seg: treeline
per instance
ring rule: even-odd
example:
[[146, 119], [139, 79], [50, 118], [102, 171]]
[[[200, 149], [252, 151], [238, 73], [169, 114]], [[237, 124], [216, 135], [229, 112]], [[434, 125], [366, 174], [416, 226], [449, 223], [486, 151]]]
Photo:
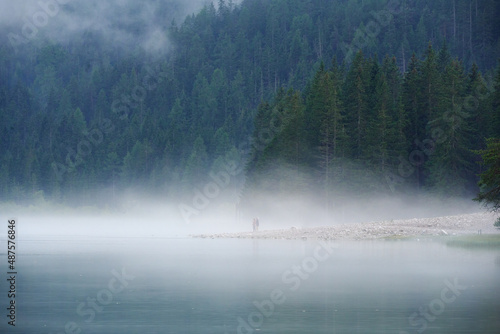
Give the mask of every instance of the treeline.
[[[460, 196], [472, 198], [478, 191], [478, 176], [481, 171], [477, 155], [472, 151], [485, 147], [487, 138], [500, 138], [500, 70], [496, 77], [493, 92], [474, 64], [468, 72], [461, 61], [451, 57], [445, 44], [437, 53], [430, 44], [422, 57], [412, 56], [406, 73], [401, 74], [395, 57], [386, 57], [382, 63], [358, 51], [351, 66], [347, 69], [334, 60], [328, 69], [322, 64], [313, 79], [302, 92], [294, 90], [280, 90], [272, 102], [260, 105], [255, 121], [254, 142], [266, 141], [266, 145], [255, 146], [248, 168], [247, 195], [250, 199], [263, 191], [300, 194], [308, 191], [328, 200], [335, 196], [347, 194], [369, 194], [373, 195], [394, 194], [421, 190], [445, 197]], [[273, 138], [266, 137], [273, 132]]]
[[[88, 31], [74, 36], [65, 43], [51, 41], [49, 35], [26, 45], [16, 54], [5, 37], [0, 44], [0, 197], [4, 202], [43, 199], [66, 201], [77, 195], [83, 203], [105, 203], [128, 187], [136, 186], [151, 192], [173, 197], [191, 196], [194, 189], [207, 180], [211, 170], [217, 170], [227, 154], [235, 161], [245, 162], [247, 157], [241, 147], [249, 145], [249, 139], [266, 125], [270, 111], [279, 110], [279, 119], [287, 126], [260, 143], [248, 167], [249, 190], [257, 180], [256, 175], [278, 160], [304, 171], [297, 180], [306, 186], [326, 180], [327, 188], [340, 182], [353, 189], [371, 189], [374, 178], [363, 173], [368, 165], [375, 176], [392, 172], [396, 177], [400, 154], [407, 160], [414, 150], [429, 151], [414, 141], [437, 140], [429, 127], [441, 128], [447, 135], [456, 129], [459, 149], [480, 148], [485, 137], [493, 132], [491, 98], [482, 99], [483, 87], [491, 87], [492, 70], [500, 53], [499, 32], [495, 13], [500, 13], [500, 4], [492, 0], [423, 1], [293, 0], [244, 0], [238, 5], [220, 0], [217, 7], [211, 4], [179, 24], [164, 22], [164, 31], [174, 47], [167, 55], [149, 54], [139, 47], [124, 49], [105, 40], [98, 31]], [[473, 188], [475, 168], [473, 158], [460, 150], [457, 166], [438, 158], [447, 146], [440, 143], [432, 156], [427, 154], [412, 174], [396, 182], [434, 189], [447, 180], [439, 177], [439, 168], [459, 170], [465, 159], [469, 164], [459, 172], [465, 193]], [[439, 114], [448, 111], [472, 114], [459, 127], [451, 126]], [[471, 93], [481, 105], [473, 111], [453, 108]], [[431, 48], [421, 57], [430, 40], [437, 46], [448, 45], [437, 56]], [[96, 196], [94, 189], [103, 189], [103, 197]], [[330, 69], [330, 59], [339, 59]], [[479, 127], [468, 130], [465, 124]], [[354, 176], [345, 178], [347, 170]], [[241, 183], [246, 175], [238, 175]], [[260, 101], [275, 101], [265, 105]]]

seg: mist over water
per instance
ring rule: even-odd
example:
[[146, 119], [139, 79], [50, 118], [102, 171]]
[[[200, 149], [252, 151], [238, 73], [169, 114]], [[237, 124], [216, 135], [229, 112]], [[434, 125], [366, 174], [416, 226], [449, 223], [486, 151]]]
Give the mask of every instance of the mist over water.
[[[311, 198], [261, 195], [264, 205], [258, 210], [243, 209], [239, 216], [236, 207], [221, 205], [214, 198], [192, 223], [185, 222], [178, 210], [179, 203], [128, 193], [114, 210], [92, 208], [43, 210], [32, 207], [32, 212], [17, 212], [18, 325], [26, 333], [64, 333], [64, 328], [80, 329], [82, 333], [312, 333], [409, 333], [426, 332], [453, 333], [459, 330], [468, 333], [496, 332], [500, 326], [496, 319], [500, 306], [500, 291], [496, 288], [500, 273], [498, 248], [475, 250], [449, 247], [444, 240], [329, 242], [245, 239], [193, 239], [189, 234], [251, 231], [251, 213], [260, 218], [262, 230], [291, 227], [304, 228], [321, 225], [333, 225], [375, 220], [438, 216], [442, 214], [477, 211], [477, 207], [463, 200], [445, 202], [426, 198], [382, 198], [361, 200], [354, 197], [342, 207], [344, 211], [325, 210]], [[7, 254], [0, 252], [1, 270], [6, 271]], [[11, 208], [5, 214], [16, 214]], [[7, 329], [3, 321], [0, 330]]]
[[[82, 329], [82, 333], [243, 333], [256, 332], [271, 333], [283, 331], [289, 333], [414, 333], [425, 328], [427, 332], [453, 333], [459, 330], [469, 333], [496, 332], [500, 327], [496, 319], [500, 306], [496, 283], [500, 277], [500, 268], [497, 263], [498, 252], [491, 250], [478, 251], [450, 248], [439, 242], [351, 242], [329, 243], [323, 246], [312, 242], [277, 240], [208, 240], [177, 238], [86, 238], [44, 241], [20, 239], [22, 250], [19, 257], [19, 321], [24, 333], [60, 333], [69, 321]], [[110, 285], [118, 287], [117, 276], [127, 285], [120, 292], [110, 293]], [[280, 301], [273, 305], [270, 301], [275, 290], [283, 292]], [[430, 309], [441, 305], [445, 307], [432, 313]], [[454, 302], [440, 302], [443, 295]], [[94, 312], [89, 300], [98, 303]], [[459, 287], [452, 293], [449, 285]]]
[[[241, 232], [251, 231], [252, 218], [259, 217], [262, 230], [317, 227], [366, 222], [386, 221], [402, 219], [424, 218], [480, 212], [482, 208], [473, 201], [464, 199], [443, 199], [426, 196], [409, 196], [366, 198], [355, 197], [349, 198], [345, 196], [327, 209], [313, 197], [301, 196], [270, 195], [266, 192], [259, 196], [259, 205], [247, 206], [236, 201], [226, 201], [219, 198], [209, 199], [203, 208], [198, 208], [189, 197], [177, 201], [151, 197], [146, 194], [130, 194], [115, 202], [115, 206], [110, 208], [85, 207], [74, 209], [48, 205], [26, 208], [17, 207], [4, 209], [4, 217], [20, 217], [19, 232], [23, 237], [38, 238], [42, 237], [73, 238], [97, 237], [101, 238], [156, 237], [185, 237], [193, 234], [208, 233]], [[194, 210], [186, 216], [184, 207]]]

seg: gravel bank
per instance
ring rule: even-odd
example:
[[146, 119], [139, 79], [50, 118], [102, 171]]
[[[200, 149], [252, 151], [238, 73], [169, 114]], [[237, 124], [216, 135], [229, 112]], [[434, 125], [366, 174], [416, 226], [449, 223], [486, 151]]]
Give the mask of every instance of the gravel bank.
[[299, 239], [306, 240], [310, 239], [315, 240], [359, 240], [374, 239], [392, 237], [421, 237], [428, 236], [478, 234], [479, 229], [484, 234], [500, 234], [500, 229], [495, 228], [493, 224], [496, 218], [496, 215], [486, 212], [479, 213], [430, 218], [386, 221], [350, 224], [320, 227], [306, 228], [303, 229], [292, 227], [288, 229], [276, 230], [265, 230], [257, 232], [228, 233], [192, 235], [192, 237], [199, 238], [240, 238], [263, 239]]

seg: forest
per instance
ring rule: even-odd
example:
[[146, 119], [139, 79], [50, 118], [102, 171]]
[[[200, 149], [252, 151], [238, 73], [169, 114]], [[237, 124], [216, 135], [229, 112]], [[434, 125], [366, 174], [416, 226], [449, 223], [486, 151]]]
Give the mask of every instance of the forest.
[[[160, 49], [135, 43], [115, 43], [102, 31], [87, 27], [61, 39], [46, 33], [29, 43], [12, 33], [14, 26], [1, 26], [0, 43], [0, 201], [27, 204], [49, 201], [71, 205], [113, 206], [119, 195], [133, 188], [168, 200], [189, 199], [198, 192], [211, 192], [205, 185], [219, 184], [220, 201], [250, 203], [261, 193], [312, 194], [328, 206], [337, 196], [420, 193], [472, 198], [479, 192], [479, 174], [485, 170], [476, 151], [484, 149], [489, 138], [500, 138], [500, 24], [500, 2], [492, 0], [417, 1], [403, 0], [269, 0], [217, 1], [180, 20], [164, 19], [174, 2], [146, 0], [155, 10], [156, 33], [167, 38], [169, 47]], [[130, 12], [132, 24], [120, 28], [140, 40], [147, 24]], [[77, 12], [79, 6], [69, 3], [63, 10]]]

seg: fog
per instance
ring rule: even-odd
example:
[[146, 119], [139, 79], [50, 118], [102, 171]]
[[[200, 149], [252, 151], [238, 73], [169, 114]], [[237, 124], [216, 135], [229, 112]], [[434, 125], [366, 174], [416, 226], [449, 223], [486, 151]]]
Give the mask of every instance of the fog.
[[106, 238], [184, 238], [194, 234], [204, 233], [247, 232], [252, 230], [252, 218], [259, 217], [261, 230], [301, 228], [401, 219], [421, 218], [468, 213], [482, 211], [474, 201], [463, 199], [441, 199], [430, 196], [379, 196], [365, 197], [344, 195], [341, 200], [334, 200], [328, 211], [312, 196], [291, 196], [259, 193], [260, 201], [247, 205], [244, 199], [239, 204], [223, 196], [211, 198], [205, 197], [206, 202], [201, 202], [198, 192], [197, 197], [175, 200], [151, 196], [144, 192], [126, 192], [112, 207], [84, 206], [70, 208], [58, 204], [42, 203], [26, 207], [4, 205], [3, 214], [5, 219], [13, 217], [18, 219], [19, 235], [24, 238], [57, 238], [68, 239], [93, 237]]
[[0, 26], [3, 26], [11, 41], [28, 41], [31, 45], [35, 45], [43, 39], [47, 39], [60, 43], [68, 42], [80, 36], [85, 32], [95, 32], [100, 34], [106, 44], [126, 50], [139, 46], [145, 51], [155, 55], [162, 55], [169, 51], [172, 47], [167, 34], [167, 30], [174, 20], [179, 25], [186, 16], [198, 12], [209, 0], [149, 0], [145, 1], [125, 0], [32, 0], [19, 0], [17, 1], [1, 1], [0, 6]]

